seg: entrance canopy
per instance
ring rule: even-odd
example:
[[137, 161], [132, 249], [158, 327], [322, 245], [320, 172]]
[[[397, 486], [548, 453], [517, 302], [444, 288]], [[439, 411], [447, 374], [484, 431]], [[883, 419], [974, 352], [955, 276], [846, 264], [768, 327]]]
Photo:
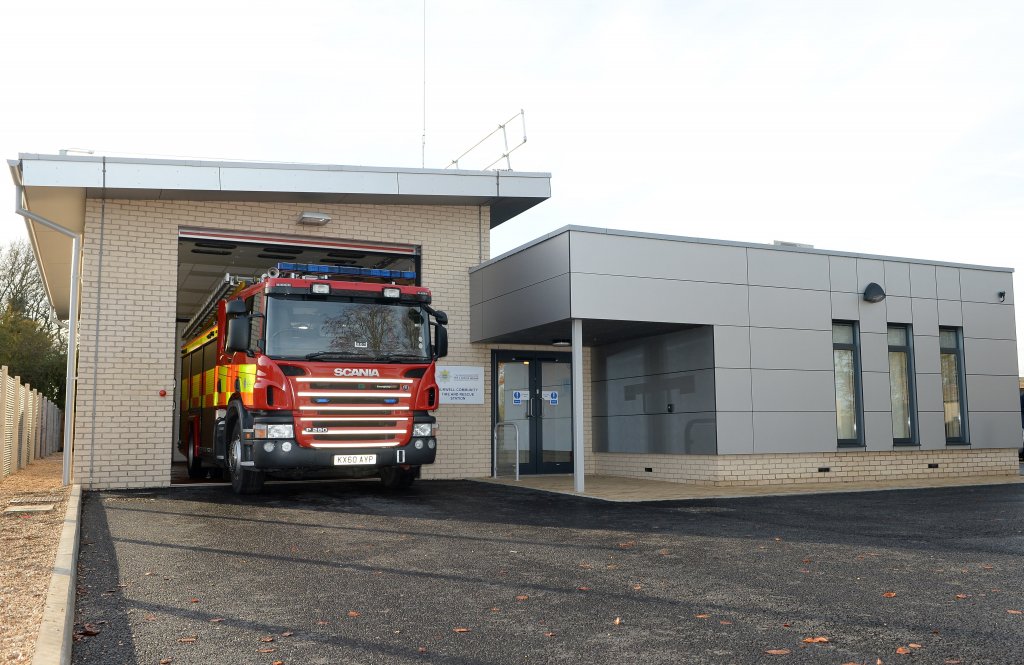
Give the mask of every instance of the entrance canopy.
[[[84, 232], [87, 199], [289, 202], [309, 203], [312, 211], [317, 203], [490, 206], [490, 226], [493, 228], [550, 197], [550, 174], [542, 173], [390, 168], [289, 163], [143, 159], [93, 156], [24, 154], [8, 162], [15, 184], [22, 189], [18, 205], [78, 236]], [[60, 318], [69, 318], [72, 279], [71, 238], [34, 220], [27, 220], [29, 235], [42, 273], [46, 291]]]

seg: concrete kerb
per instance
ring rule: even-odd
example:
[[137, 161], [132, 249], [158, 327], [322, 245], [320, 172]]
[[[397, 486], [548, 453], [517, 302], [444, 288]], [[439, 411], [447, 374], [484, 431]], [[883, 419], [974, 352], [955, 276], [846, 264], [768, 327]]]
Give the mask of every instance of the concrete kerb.
[[76, 589], [76, 580], [80, 527], [82, 487], [76, 484], [71, 489], [54, 565], [32, 663], [36, 665], [66, 665], [70, 663], [71, 657]]

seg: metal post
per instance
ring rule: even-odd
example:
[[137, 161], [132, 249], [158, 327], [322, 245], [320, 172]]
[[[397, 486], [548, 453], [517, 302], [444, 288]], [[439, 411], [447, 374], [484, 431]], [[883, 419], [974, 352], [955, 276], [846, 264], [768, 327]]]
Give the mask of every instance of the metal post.
[[495, 424], [493, 432], [493, 450], [492, 473], [492, 477], [497, 478], [498, 433], [502, 427], [512, 427], [514, 431], [516, 447], [515, 462], [515, 480], [519, 482], [519, 464], [520, 440], [518, 427], [516, 423], [503, 421]]
[[583, 394], [584, 390], [583, 379], [583, 343], [582, 320], [573, 318], [572, 323], [571, 355], [572, 371], [572, 406], [574, 490], [579, 493], [584, 493], [584, 422], [583, 407], [584, 403]]
[[24, 198], [24, 189], [19, 177], [16, 186], [16, 214], [45, 226], [72, 239], [71, 290], [69, 308], [68, 355], [67, 359], [65, 405], [64, 409], [63, 472], [62, 482], [65, 486], [71, 483], [72, 445], [72, 426], [75, 403], [76, 385], [75, 378], [77, 363], [77, 336], [79, 305], [79, 256], [81, 244], [81, 236], [55, 222], [30, 211], [22, 205]]

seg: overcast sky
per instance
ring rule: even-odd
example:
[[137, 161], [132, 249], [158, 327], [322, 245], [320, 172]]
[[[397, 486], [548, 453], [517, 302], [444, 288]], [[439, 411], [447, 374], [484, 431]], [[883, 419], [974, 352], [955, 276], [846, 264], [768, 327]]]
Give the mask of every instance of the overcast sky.
[[[426, 167], [442, 167], [501, 123], [525, 108], [527, 143], [512, 155], [513, 170], [552, 172], [553, 198], [493, 232], [494, 255], [568, 223], [754, 242], [798, 241], [829, 249], [1012, 267], [1024, 267], [1024, 2], [849, 2], [810, 1], [716, 2], [426, 0]], [[82, 147], [104, 153], [401, 166], [422, 165], [424, 4], [422, 0], [246, 2], [58, 2], [5, 3], [0, 11], [0, 41], [6, 52], [0, 71], [0, 156]], [[24, 235], [24, 223], [13, 214], [13, 186], [0, 175], [0, 241]], [[483, 168], [500, 155], [500, 145], [486, 145], [461, 163], [466, 168]], [[509, 126], [510, 142], [521, 140], [521, 125]]]

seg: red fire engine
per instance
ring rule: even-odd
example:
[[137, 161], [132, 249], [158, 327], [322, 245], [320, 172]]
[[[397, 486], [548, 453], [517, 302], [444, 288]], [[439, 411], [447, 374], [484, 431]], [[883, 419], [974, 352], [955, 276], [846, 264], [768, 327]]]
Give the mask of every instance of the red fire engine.
[[229, 274], [187, 326], [182, 350], [180, 451], [186, 456], [189, 475], [195, 479], [226, 468], [235, 493], [257, 493], [268, 474], [286, 478], [362, 478], [379, 476], [388, 488], [407, 488], [436, 454], [436, 420], [430, 413], [438, 407], [439, 391], [435, 379], [435, 361], [447, 353], [446, 313], [432, 309], [430, 290], [416, 284], [413, 272], [305, 264], [281, 263], [260, 277], [246, 282]]

